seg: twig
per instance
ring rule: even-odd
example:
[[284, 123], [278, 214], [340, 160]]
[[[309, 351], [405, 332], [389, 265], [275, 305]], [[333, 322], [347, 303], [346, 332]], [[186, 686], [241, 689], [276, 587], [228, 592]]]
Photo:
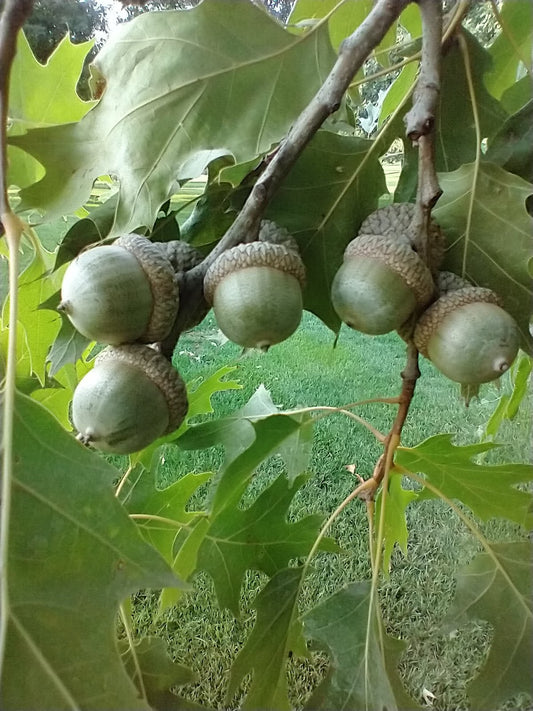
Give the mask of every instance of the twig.
[[399, 398], [399, 406], [390, 431], [385, 439], [384, 452], [377, 461], [372, 477], [366, 481], [362, 487], [358, 487], [359, 491], [358, 497], [365, 501], [373, 500], [376, 492], [384, 478], [391, 469], [395, 452], [400, 443], [401, 435], [414, 394], [417, 381], [420, 375], [418, 364], [418, 352], [412, 341], [407, 341], [407, 363], [401, 374], [402, 380], [402, 388]]
[[441, 3], [434, 0], [417, 0], [421, 10], [423, 33], [422, 56], [420, 74], [414, 94], [413, 106], [405, 118], [407, 137], [419, 146], [418, 169], [418, 185], [415, 211], [411, 227], [415, 245], [421, 258], [427, 262], [428, 258], [428, 240], [431, 211], [442, 193], [439, 184], [435, 168], [434, 151], [434, 134], [440, 96], [440, 67], [442, 32], [442, 10]]
[[297, 119], [283, 142], [256, 182], [241, 211], [232, 225], [217, 245], [201, 264], [184, 274], [180, 286], [180, 309], [171, 334], [161, 346], [163, 354], [171, 355], [181, 332], [195, 325], [194, 316], [199, 317], [205, 313], [205, 302], [203, 296], [203, 278], [210, 265], [224, 251], [234, 245], [254, 238], [259, 229], [261, 218], [280, 185], [306, 146], [328, 116], [337, 110], [350, 83], [374, 47], [378, 45], [390, 27], [411, 0], [377, 0], [372, 10], [355, 32], [342, 42], [338, 57], [330, 73], [317, 93]]
[[9, 252], [9, 295], [10, 299], [7, 362], [3, 399], [3, 415], [2, 438], [3, 452], [0, 527], [0, 679], [1, 682], [7, 640], [7, 628], [9, 621], [9, 595], [8, 574], [9, 540], [13, 470], [13, 451], [14, 417], [16, 385], [18, 299], [17, 300], [18, 258], [20, 240], [23, 230], [23, 223], [10, 209], [7, 191], [8, 187], [6, 175], [7, 165], [7, 151], [6, 144], [10, 73], [16, 50], [16, 41], [18, 32], [33, 7], [33, 0], [6, 0], [0, 19], [0, 220], [4, 230]]

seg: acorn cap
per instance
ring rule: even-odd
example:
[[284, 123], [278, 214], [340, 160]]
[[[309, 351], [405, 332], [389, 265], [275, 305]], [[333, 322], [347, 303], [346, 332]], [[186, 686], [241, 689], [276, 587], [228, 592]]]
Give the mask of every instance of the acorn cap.
[[156, 244], [144, 237], [132, 233], [118, 238], [112, 244], [125, 248], [136, 257], [148, 279], [152, 293], [153, 299], [152, 313], [145, 333], [142, 338], [143, 341], [149, 343], [163, 340], [170, 332], [178, 311], [179, 303], [179, 293], [174, 271], [169, 260]]
[[449, 313], [467, 304], [479, 302], [491, 303], [500, 306], [502, 302], [499, 296], [493, 291], [486, 288], [470, 286], [450, 291], [442, 296], [429, 307], [421, 316], [417, 323], [414, 333], [413, 340], [419, 352], [428, 358], [427, 345], [432, 335]]
[[170, 262], [176, 272], [183, 272], [191, 269], [203, 261], [203, 256], [201, 252], [182, 240], [172, 240], [168, 242], [152, 243], [161, 250], [164, 255]]
[[169, 414], [169, 423], [165, 434], [172, 432], [181, 424], [188, 410], [188, 404], [186, 387], [179, 373], [163, 355], [149, 346], [140, 344], [129, 344], [115, 347], [109, 346], [99, 353], [95, 360], [94, 366], [110, 360], [121, 361], [142, 371], [159, 389], [163, 394], [167, 403]]
[[471, 287], [473, 285], [462, 277], [452, 272], [446, 271], [439, 271], [436, 277], [436, 284], [439, 295], [442, 295], [454, 290]]
[[[415, 206], [410, 203], [394, 203], [394, 204], [381, 208], [370, 214], [363, 222], [358, 234], [371, 234], [387, 236], [395, 240], [408, 242], [413, 248], [414, 242], [411, 232], [411, 224], [415, 211]], [[446, 246], [446, 237], [437, 223], [431, 218], [429, 239], [430, 237], [429, 254], [430, 268], [436, 270], [442, 262]]]
[[305, 266], [297, 253], [281, 244], [274, 244], [270, 242], [255, 241], [248, 243], [241, 243], [223, 252], [208, 269], [204, 279], [204, 294], [207, 301], [212, 304], [215, 290], [220, 281], [228, 274], [237, 270], [255, 266], [264, 266], [283, 271], [295, 277], [303, 288], [305, 284]]
[[434, 292], [434, 285], [432, 275], [428, 268], [413, 250], [407, 242], [394, 240], [390, 237], [374, 234], [361, 234], [348, 244], [344, 254], [345, 261], [360, 256], [365, 256], [379, 261], [400, 275], [413, 292], [417, 302], [420, 306], [424, 306], [432, 299]]
[[270, 242], [276, 244], [280, 244], [293, 251], [299, 254], [299, 249], [296, 241], [288, 231], [287, 229], [270, 220], [262, 220], [260, 226], [258, 240], [264, 242]]

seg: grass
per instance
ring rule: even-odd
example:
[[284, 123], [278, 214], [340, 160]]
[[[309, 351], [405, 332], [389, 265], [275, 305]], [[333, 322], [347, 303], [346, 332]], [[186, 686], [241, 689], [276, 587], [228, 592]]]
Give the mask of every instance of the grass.
[[[433, 707], [437, 711], [468, 710], [465, 687], [484, 661], [491, 633], [485, 624], [472, 622], [448, 636], [438, 628], [453, 596], [455, 571], [479, 550], [460, 522], [440, 501], [430, 501], [409, 506], [408, 515], [410, 534], [407, 557], [395, 552], [390, 579], [380, 586], [384, 614], [389, 632], [409, 641], [401, 662], [402, 677], [411, 694], [423, 704], [422, 689], [429, 689], [436, 697]], [[369, 397], [397, 395], [404, 358], [403, 343], [394, 335], [370, 338], [343, 328], [337, 346], [333, 348], [333, 336], [312, 314], [306, 314], [301, 327], [293, 337], [264, 354], [253, 352], [242, 356], [239, 347], [222, 339], [210, 315], [200, 328], [182, 337], [175, 362], [187, 380], [208, 375], [229, 362], [239, 365], [235, 375], [244, 387], [239, 391], [228, 391], [213, 398], [217, 415], [228, 414], [244, 404], [262, 382], [270, 391], [274, 402], [284, 408], [315, 405], [341, 405]], [[197, 670], [200, 681], [183, 689], [192, 699], [222, 709], [229, 668], [253, 623], [251, 603], [266, 578], [250, 571], [243, 590], [241, 620], [217, 609], [212, 583], [208, 577], [200, 574], [194, 580], [195, 590], [179, 605], [155, 620], [155, 596], [147, 595], [135, 606], [139, 634], [156, 633], [167, 639], [173, 657]], [[313, 511], [330, 513], [354, 487], [354, 478], [344, 466], [355, 463], [357, 472], [368, 477], [381, 450], [370, 432], [338, 413], [317, 422], [310, 470], [312, 477], [296, 496], [290, 514], [296, 518]], [[467, 410], [460, 401], [457, 386], [444, 378], [426, 360], [421, 362], [422, 375], [403, 437], [404, 445], [413, 445], [438, 432], [453, 432], [457, 444], [476, 441], [498, 398], [496, 385], [486, 385], [480, 400], [473, 401]], [[346, 582], [370, 578], [366, 513], [360, 501], [351, 504], [330, 530], [347, 554], [318, 556], [302, 596], [303, 609], [332, 593]], [[160, 475], [162, 485], [167, 485], [186, 472], [214, 469], [221, 463], [221, 451], [185, 452], [169, 447]], [[529, 417], [524, 404], [517, 419], [505, 429], [504, 438], [511, 443], [488, 455], [491, 461], [529, 461]], [[290, 661], [289, 670], [291, 697], [295, 707], [301, 706], [326, 669], [325, 657], [317, 655], [313, 662]], [[386, 433], [395, 411], [390, 405], [373, 404], [356, 411]], [[280, 461], [274, 458], [260, 468], [254, 482], [256, 494], [281, 471]], [[509, 539], [518, 534], [514, 526], [499, 523], [486, 526], [493, 538]], [[531, 708], [526, 699], [514, 699], [505, 708], [517, 711]]]

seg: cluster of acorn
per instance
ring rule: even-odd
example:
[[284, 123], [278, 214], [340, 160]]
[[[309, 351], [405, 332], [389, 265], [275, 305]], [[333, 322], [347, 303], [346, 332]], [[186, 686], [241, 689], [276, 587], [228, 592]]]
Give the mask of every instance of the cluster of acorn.
[[508, 369], [516, 357], [519, 346], [519, 333], [516, 321], [502, 308], [499, 296], [490, 289], [472, 286], [464, 279], [452, 273], [438, 271], [444, 257], [445, 239], [439, 227], [433, 222], [430, 227], [430, 248], [427, 266], [417, 253], [409, 230], [415, 208], [408, 204], [395, 204], [372, 213], [362, 224], [358, 236], [346, 247], [343, 264], [334, 278], [331, 295], [333, 305], [340, 318], [350, 327], [367, 334], [383, 334], [396, 329], [402, 335], [408, 334], [411, 321], [415, 316], [413, 339], [416, 346], [446, 377], [461, 384], [467, 399], [478, 390], [480, 384], [497, 379]]
[[[87, 338], [110, 345], [97, 356], [93, 370], [83, 378], [73, 394], [72, 419], [82, 441], [108, 452], [129, 453], [142, 449], [157, 438], [178, 428], [188, 408], [185, 385], [178, 373], [153, 345], [167, 338], [179, 308], [178, 273], [197, 264], [202, 256], [183, 242], [159, 244], [134, 234], [118, 238], [112, 245], [95, 247], [82, 253], [68, 266], [63, 281], [60, 308]], [[396, 329], [404, 337], [411, 334], [413, 317], [417, 318], [413, 337], [416, 347], [449, 378], [462, 384], [471, 395], [480, 384], [497, 378], [510, 367], [518, 351], [519, 337], [516, 321], [501, 307], [499, 297], [489, 289], [474, 287], [457, 275], [439, 271], [445, 250], [444, 237], [438, 226], [432, 222], [428, 265], [417, 255], [410, 232], [414, 206], [405, 204], [379, 209], [364, 221], [357, 237], [349, 244], [332, 285], [331, 301], [341, 320], [354, 329], [370, 334], [383, 334]], [[293, 237], [272, 222], [263, 220], [257, 240], [225, 250], [208, 269], [203, 282], [206, 303], [213, 308], [218, 325], [228, 339], [245, 347], [265, 350], [289, 337], [298, 327], [303, 313], [302, 290], [305, 284], [305, 269]]]
[[[202, 256], [182, 242], [154, 243], [142, 236], [131, 234], [119, 238], [112, 245], [100, 245], [83, 252], [68, 266], [63, 279], [59, 310], [66, 314], [77, 330], [91, 340], [108, 345], [97, 357], [93, 368], [78, 384], [73, 397], [71, 415], [80, 440], [103, 451], [126, 454], [142, 449], [159, 437], [175, 430], [183, 421], [188, 408], [186, 388], [178, 372], [154, 345], [166, 338], [170, 332], [179, 308], [178, 274], [198, 263]], [[257, 241], [239, 245], [223, 252], [211, 266], [204, 279], [205, 299], [213, 307], [218, 324], [228, 338], [244, 347], [267, 348], [289, 337], [299, 325], [303, 310], [302, 299], [305, 271], [294, 239], [272, 222], [263, 221]]]

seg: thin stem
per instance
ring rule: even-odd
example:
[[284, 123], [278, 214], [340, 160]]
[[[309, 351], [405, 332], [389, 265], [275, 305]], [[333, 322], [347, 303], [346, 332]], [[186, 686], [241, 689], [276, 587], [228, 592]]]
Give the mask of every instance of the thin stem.
[[139, 682], [139, 690], [144, 700], [147, 701], [147, 698], [142, 671], [135, 651], [134, 640], [129, 620], [123, 605], [121, 603], [119, 610], [120, 617], [124, 627], [125, 632], [135, 668], [135, 674]]
[[121, 492], [121, 491], [128, 479], [133, 470], [133, 466], [130, 464], [117, 486], [115, 492], [115, 496], [118, 498]]
[[151, 514], [133, 513], [134, 514], [129, 514], [129, 518], [133, 520], [141, 520], [152, 521], [160, 523], [171, 526], [178, 529], [188, 529], [192, 528], [188, 525], [172, 519]]
[[0, 516], [0, 680], [2, 676], [2, 670], [5, 652], [9, 614], [9, 596], [8, 571], [10, 518], [12, 493], [13, 465], [14, 458], [13, 449], [14, 419], [16, 387], [17, 343], [18, 300], [19, 246], [22, 232], [22, 224], [16, 216], [9, 212], [1, 216], [9, 251], [9, 319], [7, 364], [3, 395], [3, 416], [2, 439], [3, 444], [2, 489]]

